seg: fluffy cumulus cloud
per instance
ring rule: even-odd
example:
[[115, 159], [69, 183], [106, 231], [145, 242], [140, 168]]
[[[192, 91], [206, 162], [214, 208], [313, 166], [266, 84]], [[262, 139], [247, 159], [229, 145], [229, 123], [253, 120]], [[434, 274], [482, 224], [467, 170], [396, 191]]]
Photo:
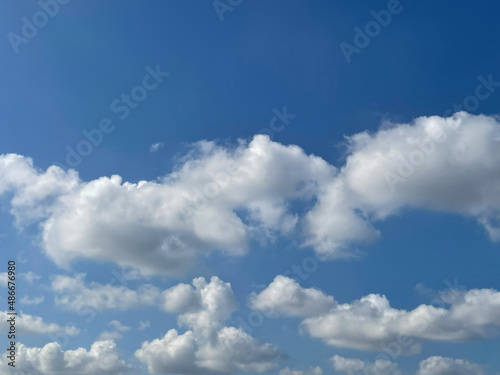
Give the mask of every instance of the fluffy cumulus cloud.
[[[329, 345], [347, 348], [384, 351], [390, 350], [398, 354], [413, 354], [420, 350], [420, 340], [429, 340], [459, 342], [500, 335], [500, 292], [490, 289], [474, 289], [466, 291], [456, 291], [453, 300], [446, 306], [443, 301], [443, 306], [421, 305], [410, 311], [392, 308], [386, 296], [371, 294], [349, 303], [338, 304], [318, 290], [301, 288], [295, 281], [279, 276], [264, 290], [250, 299], [252, 308], [266, 312], [271, 311], [276, 315], [299, 315], [305, 318], [300, 325], [313, 337], [320, 338]], [[296, 308], [294, 304], [297, 295], [301, 297], [301, 307]], [[330, 300], [330, 306], [324, 304]]]
[[454, 359], [446, 357], [433, 356], [428, 358], [420, 363], [420, 367], [416, 374], [417, 375], [485, 375], [486, 371], [485, 366], [476, 364], [463, 359]]
[[[33, 334], [54, 334], [63, 333], [72, 336], [79, 334], [79, 329], [73, 326], [69, 326], [63, 327], [55, 323], [47, 323], [40, 317], [20, 312], [16, 318], [16, 329], [19, 334], [29, 335]], [[7, 311], [0, 311], [0, 331], [4, 332], [8, 332], [10, 327], [9, 319], [12, 317]]]
[[[16, 373], [34, 375], [76, 374], [83, 375], [118, 375], [127, 374], [132, 370], [132, 366], [119, 358], [117, 346], [113, 341], [95, 341], [88, 351], [84, 348], [79, 348], [75, 350], [62, 350], [58, 343], [54, 342], [46, 344], [43, 348], [33, 347], [28, 347], [22, 344], [18, 345], [16, 356]], [[7, 359], [5, 354], [0, 360], [0, 375], [12, 374], [12, 368], [7, 365]]]
[[179, 325], [188, 328], [182, 335], [175, 329], [169, 330], [163, 337], [150, 341], [144, 342], [139, 350], [135, 354], [138, 359], [146, 364], [151, 373], [158, 374], [231, 373], [242, 371], [264, 372], [276, 367], [276, 360], [283, 358], [283, 354], [269, 344], [258, 341], [240, 329], [223, 325], [237, 307], [237, 303], [229, 284], [222, 282], [218, 277], [213, 277], [209, 282], [202, 278], [193, 279], [192, 286], [182, 284], [166, 295], [174, 297], [175, 302], [171, 304], [165, 303], [170, 310], [179, 313], [178, 319]]
[[309, 369], [303, 370], [293, 370], [289, 368], [287, 368], [280, 370], [279, 375], [322, 375], [323, 373], [321, 368], [317, 366], [315, 367], [310, 367]]
[[[277, 234], [288, 234], [296, 227], [298, 217], [287, 208], [291, 200], [312, 198], [316, 193], [319, 185], [334, 176], [335, 169], [319, 157], [306, 155], [298, 146], [286, 146], [270, 141], [266, 136], [256, 136], [250, 144], [241, 143], [237, 148], [227, 149], [210, 142], [199, 142], [172, 173], [156, 181], [125, 182], [118, 176], [104, 177], [88, 182], [81, 181], [75, 171], [66, 172], [54, 165], [43, 172], [35, 169], [30, 158], [12, 154], [0, 156], [0, 194], [9, 192], [12, 196], [11, 211], [19, 225], [41, 220], [42, 245], [49, 257], [61, 266], [68, 266], [73, 259], [88, 258], [98, 261], [112, 261], [122, 266], [138, 268], [144, 273], [174, 272], [190, 264], [197, 254], [218, 250], [235, 255], [244, 254], [250, 241], [254, 239], [272, 239]], [[236, 211], [245, 213], [240, 217]]]
[[265, 290], [258, 294], [252, 293], [249, 300], [250, 306], [255, 310], [259, 310], [273, 316], [283, 315], [286, 316], [315, 316], [326, 313], [337, 305], [333, 298], [316, 289], [312, 288], [307, 289], [303, 288], [295, 281], [287, 277], [279, 275], [273, 281]]
[[398, 368], [397, 364], [387, 360], [382, 359], [378, 359], [374, 362], [370, 363], [357, 359], [341, 357], [342, 356], [335, 355], [331, 360], [334, 369], [339, 372], [343, 372], [349, 375], [386, 375], [400, 375], [401, 373]]
[[415, 208], [456, 213], [476, 218], [485, 228], [492, 240], [500, 240], [500, 228], [497, 223], [500, 218], [500, 151], [499, 143], [500, 125], [498, 117], [476, 116], [461, 112], [445, 119], [437, 116], [417, 118], [412, 124], [396, 124], [371, 134], [365, 131], [346, 138], [349, 146], [345, 165], [341, 169], [339, 174], [318, 197], [318, 204], [305, 216], [310, 235], [309, 242], [321, 252], [334, 257], [345, 254], [346, 246], [357, 242], [369, 241], [379, 235], [372, 223], [398, 213], [405, 208]]
[[[476, 218], [493, 240], [500, 240], [500, 146], [500, 121], [494, 116], [472, 115], [461, 112], [449, 117], [420, 117], [410, 124], [395, 124], [372, 133], [364, 132], [347, 137], [348, 151], [345, 164], [338, 169], [319, 157], [308, 155], [297, 146], [278, 144], [259, 134], [249, 143], [240, 141], [236, 147], [225, 147], [206, 141], [197, 142], [190, 153], [179, 160], [173, 172], [155, 181], [123, 182], [120, 176], [103, 177], [90, 181], [81, 181], [75, 170], [65, 171], [53, 165], [44, 172], [34, 168], [31, 158], [13, 154], [0, 155], [0, 193], [11, 198], [11, 211], [18, 225], [40, 222], [41, 244], [48, 256], [60, 266], [67, 267], [78, 258], [113, 262], [121, 266], [138, 269], [144, 274], [178, 272], [191, 264], [198, 255], [218, 250], [230, 255], [244, 255], [252, 241], [272, 241], [278, 236], [297, 236], [302, 244], [312, 246], [318, 253], [330, 258], [352, 257], [359, 244], [377, 238], [376, 222], [411, 208], [450, 212]], [[297, 201], [305, 202], [306, 211], [298, 210]]]

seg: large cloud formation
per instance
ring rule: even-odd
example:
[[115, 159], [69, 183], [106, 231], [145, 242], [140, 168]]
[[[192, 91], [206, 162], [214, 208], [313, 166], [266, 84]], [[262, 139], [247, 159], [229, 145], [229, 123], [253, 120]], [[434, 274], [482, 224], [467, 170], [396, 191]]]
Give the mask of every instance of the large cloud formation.
[[154, 374], [189, 374], [202, 373], [207, 374], [230, 373], [242, 371], [265, 372], [277, 367], [277, 360], [284, 358], [283, 354], [269, 344], [258, 341], [240, 329], [223, 325], [238, 305], [229, 283], [222, 282], [218, 277], [212, 277], [208, 284], [204, 278], [197, 278], [193, 280], [193, 285], [182, 284], [169, 290], [169, 296], [175, 296], [172, 303], [167, 304], [166, 309], [180, 313], [178, 320], [179, 325], [189, 328], [182, 335], [175, 329], [170, 329], [163, 337], [142, 344], [141, 348], [135, 352], [135, 356], [147, 365], [149, 371]]
[[[476, 218], [494, 242], [500, 240], [500, 123], [497, 117], [460, 112], [450, 117], [420, 117], [411, 124], [395, 124], [373, 133], [364, 132], [347, 137], [348, 149], [345, 165], [336, 168], [317, 156], [306, 154], [299, 146], [279, 144], [262, 135], [256, 135], [250, 143], [240, 141], [236, 147], [222, 147], [213, 142], [203, 141], [196, 143], [190, 153], [180, 160], [173, 172], [155, 181], [123, 182], [120, 176], [103, 177], [87, 182], [81, 181], [75, 171], [52, 166], [44, 172], [34, 168], [31, 158], [13, 154], [0, 155], [0, 193], [11, 196], [11, 211], [18, 225], [40, 222], [42, 245], [49, 257], [64, 268], [79, 258], [113, 262], [121, 266], [139, 269], [143, 274], [176, 272], [190, 265], [198, 255], [218, 250], [234, 256], [244, 254], [252, 241], [271, 241], [278, 236], [298, 236], [298, 240], [326, 258], [350, 257], [358, 244], [375, 239], [379, 233], [373, 224], [408, 207], [455, 213]], [[312, 207], [304, 212], [296, 207]]]
[[[500, 292], [492, 289], [474, 289], [466, 291], [455, 291], [456, 296], [447, 308], [428, 305], [421, 305], [410, 311], [396, 309], [390, 306], [388, 299], [384, 295], [371, 294], [349, 303], [340, 304], [314, 288], [304, 289], [293, 280], [283, 276], [277, 276], [269, 286], [258, 294], [252, 294], [249, 301], [252, 308], [273, 316], [299, 316], [305, 318], [300, 325], [313, 337], [319, 338], [329, 345], [340, 347], [364, 350], [384, 351], [389, 350], [405, 354], [416, 354], [420, 349], [420, 340], [460, 342], [496, 336], [500, 335]], [[296, 306], [299, 299], [301, 306]]]

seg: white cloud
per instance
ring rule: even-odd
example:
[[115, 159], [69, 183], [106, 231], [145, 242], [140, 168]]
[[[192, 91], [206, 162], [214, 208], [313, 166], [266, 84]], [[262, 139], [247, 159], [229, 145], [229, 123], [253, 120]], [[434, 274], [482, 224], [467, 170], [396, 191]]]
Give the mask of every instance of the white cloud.
[[35, 281], [41, 279], [41, 276], [31, 271], [30, 271], [26, 273], [21, 273], [20, 276], [24, 278], [31, 284]]
[[280, 371], [279, 375], [322, 375], [323, 373], [320, 367], [316, 366], [317, 367], [310, 367], [309, 369], [305, 370], [292, 370], [287, 367], [287, 368], [280, 370]]
[[[52, 282], [52, 290], [57, 294], [56, 303], [70, 310], [77, 311], [90, 307], [98, 311], [106, 309], [117, 309], [124, 310], [141, 306], [156, 306], [165, 311], [178, 314], [178, 324], [189, 329], [181, 335], [176, 329], [168, 331], [164, 337], [143, 344], [136, 354], [139, 359], [147, 364], [152, 373], [189, 373], [192, 369], [228, 372], [243, 370], [248, 371], [266, 371], [276, 366], [275, 361], [283, 356], [269, 344], [262, 343], [248, 335], [243, 330], [224, 326], [224, 323], [238, 306], [230, 285], [213, 276], [209, 283], [203, 278], [194, 278], [191, 284], [179, 284], [162, 291], [150, 285], [140, 285], [136, 291], [123, 286], [104, 285], [97, 283], [84, 284], [84, 274], [79, 274], [74, 277], [56, 275]], [[120, 339], [123, 333], [129, 329], [117, 321], [112, 321], [113, 330], [107, 330], [101, 333], [97, 340]], [[147, 322], [140, 322], [140, 329], [144, 329], [151, 324]]]
[[147, 365], [150, 372], [154, 374], [186, 374], [197, 373], [249, 371], [264, 372], [276, 367], [275, 361], [284, 357], [281, 353], [269, 344], [263, 343], [251, 337], [241, 329], [224, 326], [225, 322], [237, 307], [237, 303], [231, 289], [230, 284], [224, 283], [217, 277], [212, 277], [208, 284], [203, 278], [197, 278], [193, 280], [193, 288], [182, 287], [173, 289], [173, 294], [178, 301], [191, 301], [187, 303], [174, 304], [176, 311], [181, 313], [178, 318], [179, 324], [189, 329], [181, 335], [176, 329], [171, 329], [161, 338], [143, 343], [141, 348], [135, 352], [136, 357]]
[[[58, 343], [54, 342], [47, 344], [42, 348], [34, 347], [28, 347], [22, 344], [18, 345], [16, 356], [16, 368], [19, 373], [35, 375], [75, 374], [84, 375], [118, 375], [128, 373], [133, 367], [119, 358], [118, 351], [116, 345], [113, 341], [95, 341], [88, 352], [85, 348], [63, 351]], [[7, 360], [4, 354], [0, 360], [0, 369], [2, 374], [11, 374], [11, 368], [6, 364]]]
[[[335, 170], [320, 158], [306, 155], [298, 146], [282, 146], [259, 134], [250, 144], [241, 143], [236, 149], [229, 150], [206, 141], [195, 144], [193, 150], [172, 173], [158, 181], [142, 181], [135, 184], [123, 182], [119, 176], [104, 177], [88, 182], [79, 181], [76, 171], [65, 172], [56, 166], [43, 173], [33, 168], [31, 159], [13, 154], [0, 156], [0, 193], [10, 190], [14, 192], [11, 211], [20, 224], [36, 220], [42, 221], [42, 244], [47, 254], [60, 266], [68, 267], [73, 260], [80, 258], [114, 262], [122, 266], [140, 269], [144, 273], [175, 273], [189, 265], [198, 254], [206, 254], [214, 250], [223, 251], [231, 255], [243, 255], [246, 251], [250, 240], [272, 239], [276, 233], [288, 234], [296, 226], [297, 214], [288, 211], [288, 201], [295, 199], [312, 199], [319, 185], [332, 178]], [[235, 213], [242, 209], [249, 214], [244, 219]]]
[[397, 364], [387, 360], [379, 359], [372, 363], [370, 363], [357, 359], [341, 357], [341, 356], [336, 355], [330, 359], [335, 371], [344, 372], [348, 375], [358, 375], [362, 374], [379, 375], [400, 375], [401, 373], [398, 368]]
[[114, 328], [110, 331], [103, 331], [99, 336], [97, 340], [99, 341], [114, 340], [120, 339], [123, 337], [123, 333], [129, 331], [130, 327], [122, 325], [119, 321], [115, 320], [112, 320], [108, 325]]
[[20, 155], [12, 154], [0, 155], [0, 194], [10, 191], [15, 192], [11, 202], [12, 207], [11, 212], [14, 216], [18, 225], [44, 219], [54, 213], [55, 203], [59, 198], [71, 192], [77, 187], [79, 182], [77, 172], [73, 170], [66, 172], [60, 168], [55, 166], [51, 166], [43, 173], [39, 173], [33, 166], [32, 159]]
[[145, 320], [147, 321], [139, 321], [139, 329], [140, 331], [145, 330], [145, 329], [150, 327], [151, 325], [149, 320]]
[[121, 332], [125, 332], [131, 329], [129, 328], [131, 327], [125, 326], [123, 324], [116, 320], [112, 320], [109, 324], [111, 326], [117, 331]]
[[[323, 308], [297, 308], [289, 301], [294, 299], [294, 295], [303, 295], [316, 296], [308, 299], [303, 298], [304, 304], [313, 306], [318, 301], [328, 301], [326, 296], [321, 292], [302, 288], [291, 280], [284, 281], [285, 277], [280, 277], [259, 294], [253, 296], [252, 308], [266, 312], [271, 304], [275, 315], [300, 315], [306, 318], [300, 325], [313, 337], [320, 338], [329, 345], [348, 348], [382, 351], [396, 345], [403, 354], [412, 354], [418, 352], [420, 348], [419, 340], [429, 340], [459, 342], [500, 335], [500, 292], [492, 289], [474, 289], [467, 291], [455, 291], [455, 297], [448, 308], [428, 305], [421, 305], [410, 311], [394, 309], [385, 296], [371, 294], [350, 303], [338, 304], [327, 310]], [[279, 285], [290, 285], [289, 290]], [[263, 303], [257, 303], [262, 299]]]
[[[314, 247], [317, 252], [331, 258], [356, 256], [356, 245], [375, 239], [379, 234], [374, 223], [412, 208], [455, 213], [476, 218], [494, 240], [500, 240], [500, 199], [500, 151], [497, 140], [500, 132], [500, 120], [491, 116], [475, 116], [460, 112], [449, 118], [422, 117], [409, 124], [397, 124], [370, 134], [365, 132], [346, 137], [349, 147], [345, 165], [339, 171], [321, 158], [307, 154], [296, 145], [284, 146], [258, 134], [249, 144], [242, 141], [234, 148], [226, 148], [207, 141], [197, 142], [187, 156], [181, 159], [172, 173], [156, 181], [123, 182], [120, 176], [103, 177], [87, 182], [81, 181], [75, 171], [66, 172], [57, 167], [51, 167], [44, 172], [36, 170], [29, 158], [11, 154], [0, 156], [0, 194], [12, 191], [11, 211], [19, 225], [41, 221], [42, 245], [49, 257], [62, 267], [69, 267], [73, 261], [83, 258], [138, 269], [144, 274], [172, 274], [180, 272], [191, 264], [197, 256], [219, 250], [230, 255], [244, 255], [253, 240], [272, 241], [278, 236], [298, 236], [300, 242]], [[292, 208], [298, 200], [315, 206], [305, 213]]]
[[162, 148], [164, 147], [164, 143], [160, 142], [156, 143], [155, 143], [150, 146], [150, 153], [153, 153], [158, 151]]
[[7, 287], [8, 283], [8, 273], [6, 272], [0, 272], [0, 287]]
[[171, 374], [182, 374], [197, 373], [198, 367], [195, 363], [196, 359], [195, 354], [197, 348], [196, 345], [193, 332], [189, 331], [182, 335], [178, 334], [177, 330], [172, 329], [167, 332], [163, 338], [154, 340], [150, 342], [144, 342], [139, 350], [135, 354], [140, 361], [147, 364], [149, 372], [153, 374], [158, 374], [162, 373]]
[[[169, 313], [183, 313], [183, 319], [199, 319], [197, 314], [215, 311], [219, 314], [223, 312], [222, 306], [227, 305], [232, 312], [237, 304], [230, 288], [225, 288], [226, 292], [219, 297], [227, 296], [227, 301], [220, 301], [222, 305], [218, 307], [214, 306], [210, 308], [202, 306], [203, 298], [201, 294], [205, 287], [205, 280], [201, 278], [195, 278], [192, 285], [181, 283], [162, 291], [158, 288], [150, 284], [140, 285], [136, 290], [123, 286], [117, 286], [109, 284], [102, 284], [95, 282], [85, 283], [85, 274], [81, 273], [74, 276], [58, 275], [54, 276], [51, 286], [52, 290], [56, 294], [55, 301], [57, 305], [62, 306], [71, 311], [81, 311], [89, 307], [97, 311], [101, 311], [109, 309], [126, 310], [139, 307], [155, 306]], [[215, 321], [226, 320], [227, 310], [225, 316]], [[211, 317], [209, 321], [214, 321]]]
[[180, 312], [184, 312], [197, 309], [200, 307], [200, 296], [191, 285], [185, 284], [179, 284], [162, 292], [162, 307], [165, 311], [177, 313]]
[[[421, 361], [416, 375], [485, 375], [485, 366], [476, 364], [463, 359], [454, 359], [445, 357], [433, 356]], [[352, 358], [346, 358], [336, 355], [331, 360], [333, 366], [336, 371], [343, 372], [349, 375], [367, 374], [374, 375], [399, 375], [403, 373], [398, 368], [397, 364], [387, 360], [379, 359], [372, 363]]]
[[36, 305], [40, 304], [44, 302], [44, 296], [36, 297], [35, 297], [31, 299], [29, 297], [25, 296], [21, 298], [20, 302], [21, 304], [30, 305]]
[[[80, 332], [77, 328], [72, 326], [62, 327], [57, 324], [44, 322], [42, 318], [37, 316], [26, 314], [21, 312], [15, 317], [16, 323], [16, 331], [20, 334], [39, 334], [62, 333], [72, 336], [76, 335]], [[8, 321], [12, 316], [6, 311], [0, 311], [0, 331], [5, 332], [9, 331], [10, 324]]]
[[98, 311], [108, 309], [112, 309], [125, 310], [139, 306], [152, 306], [157, 304], [160, 293], [158, 288], [148, 284], [141, 285], [136, 291], [123, 286], [105, 285], [93, 282], [87, 285], [84, 283], [85, 274], [78, 274], [74, 277], [59, 275], [55, 276], [51, 285], [53, 291], [58, 295], [55, 299], [56, 304], [63, 306], [68, 310], [77, 311], [81, 311], [85, 308], [89, 307]]
[[476, 364], [463, 359], [455, 359], [444, 357], [434, 356], [428, 358], [420, 363], [419, 369], [415, 375], [485, 375], [485, 366]]
[[230, 327], [224, 327], [216, 332], [215, 340], [210, 340], [200, 346], [196, 354], [196, 362], [199, 367], [213, 371], [230, 372], [245, 371], [264, 372], [269, 371], [276, 367], [276, 360], [283, 358], [282, 354], [270, 344], [264, 343], [251, 337], [241, 329]]
[[253, 292], [250, 297], [249, 301], [251, 309], [263, 311], [270, 315], [299, 316], [316, 316], [327, 312], [337, 305], [332, 296], [328, 296], [316, 289], [312, 288], [306, 289], [301, 287], [296, 281], [284, 276], [278, 275], [268, 287], [258, 294]]
[[306, 216], [306, 224], [309, 234], [309, 243], [319, 251], [332, 257], [347, 256], [352, 252], [345, 253], [346, 246], [373, 239], [379, 234], [373, 226], [373, 222], [401, 212], [403, 208], [415, 208], [457, 213], [476, 218], [485, 228], [493, 240], [500, 240], [500, 229], [497, 222], [500, 217], [500, 150], [494, 139], [500, 132], [500, 124], [498, 118], [487, 116], [476, 116], [460, 112], [449, 118], [433, 117], [420, 117], [411, 124], [398, 124], [388, 129], [383, 129], [371, 134], [364, 132], [348, 137], [349, 153], [338, 177], [325, 188], [316, 205]]

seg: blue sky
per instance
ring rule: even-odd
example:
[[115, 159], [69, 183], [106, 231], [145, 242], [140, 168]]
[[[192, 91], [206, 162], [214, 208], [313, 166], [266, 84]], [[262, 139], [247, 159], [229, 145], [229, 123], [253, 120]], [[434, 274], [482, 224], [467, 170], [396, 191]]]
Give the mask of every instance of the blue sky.
[[[43, 1], [1, 4], [1, 64], [0, 210], [2, 262], [17, 258], [17, 309], [27, 315], [26, 331], [19, 334], [18, 366], [31, 374], [88, 373], [117, 374], [265, 373], [285, 375], [356, 374], [378, 359], [389, 360], [377, 374], [500, 374], [497, 352], [500, 342], [500, 223], [499, 115], [500, 63], [499, 5], [488, 1], [465, 2], [439, 1], [230, 1], [189, 3], [178, 1], [110, 1]], [[59, 354], [101, 342], [114, 360], [109, 367], [56, 367], [48, 370], [29, 362], [27, 353], [59, 340], [59, 347], [48, 346]], [[418, 351], [390, 356], [382, 347], [394, 344], [398, 334], [406, 334], [421, 346]], [[163, 337], [174, 328], [184, 340], [184, 357], [168, 351], [182, 341]], [[107, 303], [94, 298], [100, 289], [114, 296]], [[28, 23], [46, 22], [33, 36]], [[342, 45], [357, 49], [346, 58]], [[271, 314], [265, 296], [274, 296]], [[370, 43], [362, 47], [358, 29]], [[2, 361], [1, 375], [11, 371]], [[239, 344], [226, 337], [237, 333]], [[387, 20], [385, 27], [376, 22], [377, 17]], [[383, 295], [391, 307], [383, 307]]]

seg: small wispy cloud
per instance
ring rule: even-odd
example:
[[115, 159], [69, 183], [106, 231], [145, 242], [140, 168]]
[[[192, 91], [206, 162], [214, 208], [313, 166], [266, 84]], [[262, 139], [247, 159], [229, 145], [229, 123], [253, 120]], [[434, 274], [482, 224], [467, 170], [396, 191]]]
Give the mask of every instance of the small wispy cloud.
[[30, 305], [37, 305], [43, 303], [44, 299], [44, 297], [42, 296], [31, 299], [28, 297], [25, 296], [20, 300], [21, 304]]
[[0, 287], [5, 287], [7, 286], [8, 278], [8, 273], [6, 272], [0, 272]]
[[141, 331], [145, 329], [150, 327], [150, 321], [148, 320], [144, 321], [140, 321], [139, 324], [139, 330]]
[[108, 325], [113, 327], [115, 329], [111, 331], [104, 331], [99, 335], [98, 340], [116, 340], [122, 338], [122, 333], [127, 331], [131, 328], [122, 324], [118, 321], [116, 320], [112, 320]]
[[20, 274], [20, 276], [24, 277], [28, 282], [28, 283], [32, 284], [35, 281], [41, 279], [41, 276], [31, 271], [28, 271], [30, 272]]
[[150, 146], [150, 153], [152, 153], [156, 152], [165, 146], [163, 142], [157, 142], [159, 143], [155, 143]]

